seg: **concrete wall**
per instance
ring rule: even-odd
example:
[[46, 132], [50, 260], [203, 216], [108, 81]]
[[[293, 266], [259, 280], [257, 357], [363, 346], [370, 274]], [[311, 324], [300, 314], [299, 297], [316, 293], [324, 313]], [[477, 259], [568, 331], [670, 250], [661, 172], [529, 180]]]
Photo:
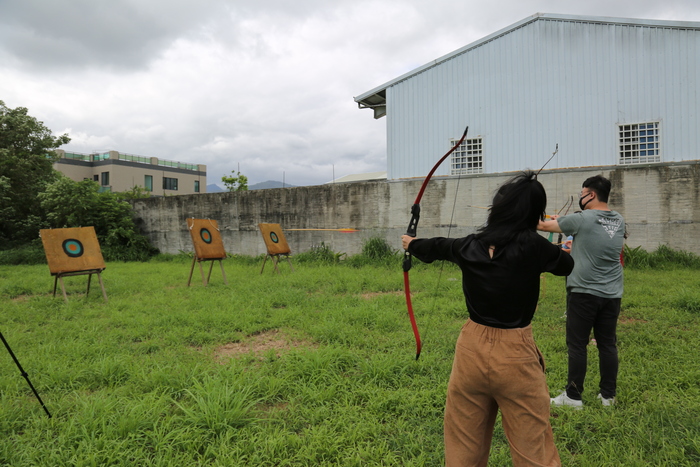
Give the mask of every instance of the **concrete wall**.
[[[385, 237], [395, 249], [400, 249], [400, 235], [404, 233], [410, 218], [410, 209], [423, 179], [397, 181], [379, 181], [238, 192], [161, 197], [132, 201], [137, 221], [155, 246], [165, 253], [175, 253], [194, 250], [185, 221], [189, 217], [214, 219], [218, 221], [226, 250], [230, 254], [258, 255], [266, 252], [257, 223], [280, 223], [293, 253], [303, 252], [323, 242], [334, 251], [355, 254], [360, 251], [364, 240], [377, 236]], [[557, 213], [573, 195], [575, 210], [583, 179], [601, 173], [612, 181], [614, 187], [608, 204], [626, 218], [629, 237], [626, 243], [632, 247], [641, 246], [650, 252], [661, 244], [700, 254], [700, 160], [682, 163], [660, 164], [620, 168], [615, 166], [580, 169], [544, 170], [539, 177], [548, 192], [548, 213]], [[493, 174], [455, 178], [435, 178], [430, 181], [421, 203], [422, 210], [418, 230], [419, 236], [462, 236], [475, 231], [486, 220], [488, 206], [497, 187], [513, 174]], [[287, 231], [301, 228], [359, 228], [359, 233], [345, 233], [329, 231]]]

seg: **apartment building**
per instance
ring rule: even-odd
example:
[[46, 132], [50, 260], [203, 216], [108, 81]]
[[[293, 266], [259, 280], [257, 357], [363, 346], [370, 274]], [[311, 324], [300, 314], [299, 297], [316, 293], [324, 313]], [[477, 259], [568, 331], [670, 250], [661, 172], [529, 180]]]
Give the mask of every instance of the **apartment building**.
[[153, 196], [180, 195], [206, 192], [206, 165], [198, 164], [190, 164], [165, 160], [154, 157], [147, 157], [111, 151], [88, 154], [69, 152], [60, 149], [56, 151], [61, 157], [54, 164], [54, 168], [73, 180], [78, 181], [87, 179], [97, 181], [104, 191], [120, 192], [130, 190], [137, 185], [151, 192]]

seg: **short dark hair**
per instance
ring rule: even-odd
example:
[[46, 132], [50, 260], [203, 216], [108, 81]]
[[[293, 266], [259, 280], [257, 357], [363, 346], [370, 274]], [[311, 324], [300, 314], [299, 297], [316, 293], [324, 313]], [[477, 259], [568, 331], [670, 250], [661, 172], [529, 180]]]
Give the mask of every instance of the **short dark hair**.
[[495, 245], [502, 245], [510, 241], [523, 231], [535, 231], [539, 221], [544, 215], [547, 202], [546, 190], [537, 179], [536, 173], [532, 171], [524, 171], [505, 182], [498, 190], [494, 197], [489, 213], [487, 223], [478, 230], [477, 237]]
[[591, 191], [595, 192], [600, 202], [607, 203], [611, 189], [611, 182], [606, 178], [600, 175], [595, 175], [597, 176], [590, 177], [583, 182], [582, 188], [587, 188]]

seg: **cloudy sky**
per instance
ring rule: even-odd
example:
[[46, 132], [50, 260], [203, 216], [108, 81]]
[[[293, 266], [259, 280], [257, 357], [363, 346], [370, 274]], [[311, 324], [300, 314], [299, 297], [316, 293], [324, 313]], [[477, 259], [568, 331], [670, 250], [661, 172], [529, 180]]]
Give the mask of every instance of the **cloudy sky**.
[[207, 183], [222, 185], [220, 177], [238, 169], [254, 183], [275, 179], [293, 185], [317, 185], [343, 175], [386, 170], [385, 119], [374, 120], [370, 110], [360, 110], [352, 98], [452, 51], [538, 12], [634, 18], [700, 21], [700, 3], [695, 0], [507, 0], [499, 1], [429, 0], [60, 0], [0, 0], [0, 99], [10, 108], [23, 107], [57, 134], [68, 133], [73, 140], [62, 149], [85, 153], [106, 150], [207, 165]]

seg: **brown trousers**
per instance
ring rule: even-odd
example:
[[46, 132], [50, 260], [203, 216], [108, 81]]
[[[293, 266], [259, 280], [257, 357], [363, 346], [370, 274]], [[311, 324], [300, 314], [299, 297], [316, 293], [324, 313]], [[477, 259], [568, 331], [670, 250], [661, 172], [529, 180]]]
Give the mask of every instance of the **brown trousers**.
[[487, 466], [494, 425], [499, 407], [501, 411], [503, 427], [509, 443], [513, 466], [561, 466], [561, 461], [554, 444], [550, 418], [550, 398], [545, 376], [545, 367], [543, 358], [533, 339], [531, 326], [518, 329], [501, 329], [484, 326], [469, 320], [463, 327], [457, 342], [453, 367], [448, 387], [444, 423], [445, 459], [447, 467]]

